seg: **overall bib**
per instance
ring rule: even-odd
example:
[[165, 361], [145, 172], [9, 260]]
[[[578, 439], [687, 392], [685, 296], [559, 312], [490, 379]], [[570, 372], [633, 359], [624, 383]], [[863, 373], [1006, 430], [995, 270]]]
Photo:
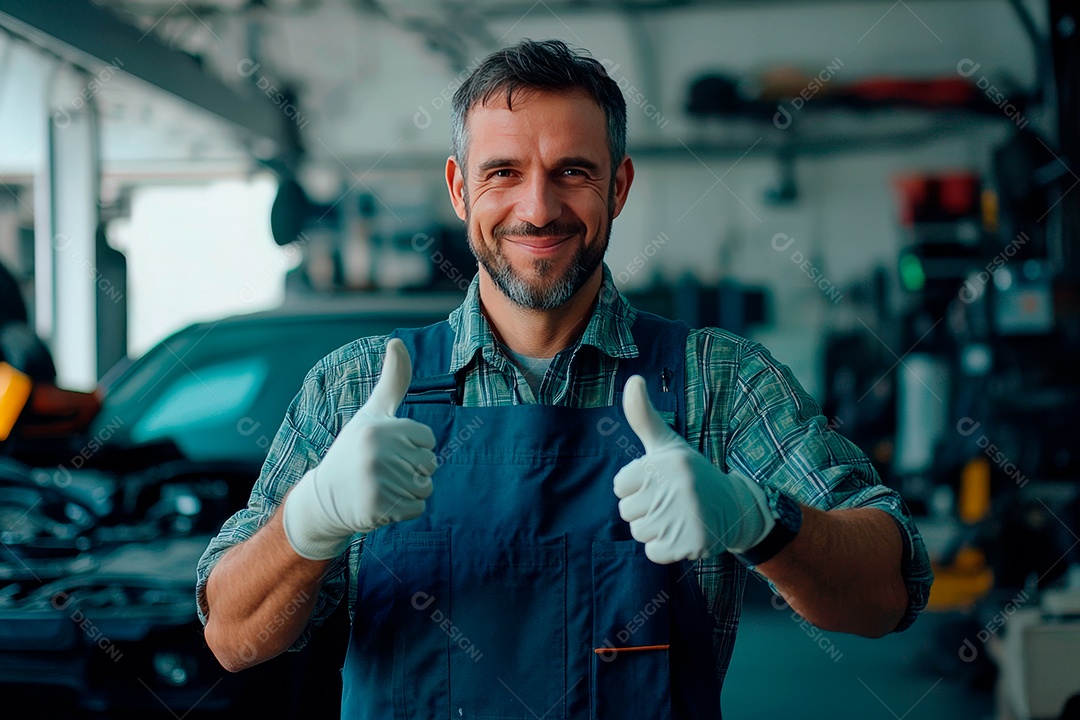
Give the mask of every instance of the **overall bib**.
[[496, 407], [461, 407], [457, 377], [448, 373], [454, 333], [448, 322], [393, 333], [406, 344], [414, 364], [413, 382], [397, 414], [429, 425], [435, 433], [438, 466], [423, 516], [375, 530], [366, 536], [360, 562], [354, 620], [343, 673], [342, 718], [361, 720], [485, 719], [489, 720], [644, 719], [715, 720], [721, 714], [710, 621], [690, 561], [661, 566], [650, 561], [619, 515], [612, 479], [621, 467], [644, 452], [622, 412], [622, 387], [633, 373], [644, 376], [653, 405], [684, 436], [684, 355], [688, 326], [639, 311], [632, 330], [639, 357], [619, 360], [614, 406], [588, 409], [530, 404]]

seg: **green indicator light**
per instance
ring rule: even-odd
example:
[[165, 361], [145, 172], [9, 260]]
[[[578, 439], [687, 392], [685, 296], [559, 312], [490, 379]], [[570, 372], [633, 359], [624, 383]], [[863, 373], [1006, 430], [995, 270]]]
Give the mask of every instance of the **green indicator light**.
[[899, 266], [899, 273], [902, 285], [909, 291], [917, 291], [924, 289], [926, 278], [921, 262], [918, 257], [910, 254], [906, 254], [900, 257]]

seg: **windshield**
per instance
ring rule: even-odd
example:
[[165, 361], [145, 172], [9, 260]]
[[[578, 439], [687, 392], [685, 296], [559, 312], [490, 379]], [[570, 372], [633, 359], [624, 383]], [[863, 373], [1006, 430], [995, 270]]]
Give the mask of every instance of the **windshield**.
[[106, 389], [103, 405], [90, 431], [92, 435], [115, 445], [128, 446], [166, 442], [174, 444], [185, 457], [194, 461], [261, 461], [307, 371], [323, 356], [359, 337], [385, 334], [398, 327], [416, 327], [443, 319], [446, 315], [370, 315], [360, 316], [321, 316], [197, 325], [181, 331], [150, 350]]

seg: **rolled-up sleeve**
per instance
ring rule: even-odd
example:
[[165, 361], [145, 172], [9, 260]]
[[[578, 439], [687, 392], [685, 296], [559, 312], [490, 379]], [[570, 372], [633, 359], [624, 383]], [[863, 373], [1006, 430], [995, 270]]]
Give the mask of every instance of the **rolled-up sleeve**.
[[725, 462], [763, 485], [773, 487], [806, 505], [824, 510], [867, 507], [880, 509], [892, 517], [900, 531], [903, 548], [901, 569], [909, 600], [906, 613], [893, 632], [900, 632], [911, 626], [928, 601], [933, 575], [927, 550], [914, 520], [901, 495], [884, 484], [866, 454], [829, 425], [818, 404], [804, 389], [788, 368], [774, 359], [761, 344], [746, 341], [739, 357], [728, 420]]
[[[319, 462], [329, 447], [333, 436], [327, 428], [332, 419], [322, 374], [323, 362], [308, 373], [300, 389], [294, 397], [270, 446], [259, 476], [254, 485], [247, 505], [228, 518], [204, 551], [197, 566], [196, 593], [199, 618], [205, 626], [209, 612], [206, 599], [206, 582], [213, 568], [227, 550], [250, 538], [267, 523], [280, 506], [287, 491], [311, 468]], [[310, 637], [311, 627], [326, 620], [340, 601], [346, 587], [348, 556], [355, 549], [350, 547], [349, 553], [342, 554], [332, 563], [326, 575], [308, 626], [290, 649], [297, 650], [306, 645]]]

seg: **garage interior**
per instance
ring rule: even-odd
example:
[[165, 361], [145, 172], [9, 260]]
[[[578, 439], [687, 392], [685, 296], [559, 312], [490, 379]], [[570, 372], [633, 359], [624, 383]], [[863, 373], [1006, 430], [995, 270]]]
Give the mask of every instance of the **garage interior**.
[[0, 503], [0, 688], [32, 705], [28, 717], [220, 717], [258, 709], [274, 717], [338, 717], [346, 618], [338, 614], [305, 649], [241, 673], [226, 673], [206, 647], [195, 611], [195, 561], [225, 519], [245, 502], [287, 405], [315, 361], [356, 337], [435, 322], [459, 304], [478, 267], [445, 191], [451, 96], [484, 55], [525, 38], [556, 38], [592, 53], [624, 92], [636, 179], [604, 260], [633, 306], [696, 326], [717, 326], [766, 345], [818, 402], [829, 427], [858, 445], [910, 507], [932, 558], [935, 578], [928, 606], [910, 630], [877, 639], [821, 631], [809, 624], [752, 575], [722, 699], [725, 718], [947, 718], [1049, 720], [1080, 717], [1080, 455], [1071, 436], [1080, 407], [1080, 189], [1080, 41], [1077, 6], [1065, 0], [482, 0], [0, 0]]

